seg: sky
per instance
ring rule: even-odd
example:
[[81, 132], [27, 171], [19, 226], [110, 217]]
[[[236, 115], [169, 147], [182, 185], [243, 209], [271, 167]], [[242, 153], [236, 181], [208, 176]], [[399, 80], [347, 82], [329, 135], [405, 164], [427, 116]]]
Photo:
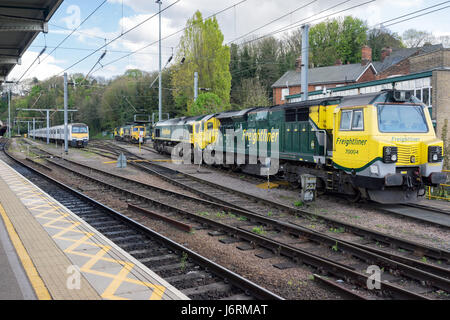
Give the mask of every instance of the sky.
[[[158, 4], [153, 0], [108, 0], [93, 14], [58, 49], [53, 50], [62, 40], [101, 4], [105, 0], [65, 0], [49, 22], [48, 33], [39, 35], [22, 57], [22, 63], [14, 68], [7, 80], [17, 80], [33, 62], [46, 45], [46, 50], [22, 79], [37, 77], [40, 81], [55, 75], [81, 73], [86, 74], [93, 68], [92, 77], [101, 76], [109, 79], [122, 74], [128, 69], [135, 68], [150, 72], [158, 70], [158, 43], [159, 31]], [[245, 38], [235, 39], [250, 32], [257, 36], [264, 35], [299, 21], [303, 23], [311, 21], [312, 25], [325, 20], [316, 19], [368, 1], [370, 0], [270, 0], [223, 0], [219, 1], [203, 0], [162, 0], [161, 30], [162, 38], [162, 64], [165, 65], [172, 52], [176, 53], [178, 43], [182, 32], [175, 33], [184, 28], [188, 20], [198, 9], [205, 18], [231, 6], [231, 8], [216, 15], [225, 43], [233, 42], [238, 43]], [[444, 0], [376, 0], [360, 7], [337, 14], [330, 17], [350, 15], [366, 21], [371, 26], [434, 5], [441, 4]], [[412, 20], [389, 26], [390, 30], [401, 35], [405, 30], [413, 28], [430, 32], [437, 36], [450, 35], [450, 7]], [[147, 18], [151, 18], [137, 28], [129, 32], [95, 53], [93, 52]], [[252, 31], [284, 15], [285, 17], [253, 33]], [[450, 1], [447, 2], [424, 12], [450, 6]], [[146, 46], [145, 49], [114, 62], [117, 59]], [[106, 54], [99, 64], [95, 63], [106, 50]], [[323, 10], [336, 6], [328, 11]], [[74, 64], [83, 59], [80, 63]]]

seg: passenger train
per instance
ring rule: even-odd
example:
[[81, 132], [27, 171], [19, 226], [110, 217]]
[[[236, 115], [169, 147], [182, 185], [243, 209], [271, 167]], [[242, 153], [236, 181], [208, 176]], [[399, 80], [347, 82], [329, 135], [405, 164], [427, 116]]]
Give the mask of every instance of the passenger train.
[[[258, 107], [203, 116], [178, 118], [159, 122], [153, 127], [152, 137], [155, 149], [159, 152], [171, 153], [180, 141], [190, 146], [192, 152], [214, 146], [214, 153], [222, 153], [231, 152], [235, 160], [232, 164], [220, 164], [243, 172], [256, 173], [271, 159], [272, 148], [277, 148], [279, 165], [276, 174], [293, 184], [301, 185], [301, 175], [308, 174], [316, 177], [318, 191], [342, 193], [354, 201], [364, 198], [383, 203], [406, 203], [416, 201], [425, 194], [425, 187], [445, 183], [446, 176], [443, 172], [443, 141], [436, 137], [428, 108], [407, 91], [384, 90], [377, 93], [340, 97], [331, 97], [263, 108]], [[256, 153], [260, 161], [250, 163], [249, 158]], [[235, 161], [240, 156], [243, 162]]]
[[[83, 123], [73, 123], [68, 125], [68, 142], [69, 146], [76, 147], [84, 147], [88, 145], [89, 137], [89, 129], [87, 125]], [[64, 143], [64, 125], [57, 126], [49, 127], [49, 138], [51, 142], [59, 142]], [[29, 137], [35, 137], [39, 139], [46, 140], [47, 138], [47, 127], [39, 129], [30, 130]]]

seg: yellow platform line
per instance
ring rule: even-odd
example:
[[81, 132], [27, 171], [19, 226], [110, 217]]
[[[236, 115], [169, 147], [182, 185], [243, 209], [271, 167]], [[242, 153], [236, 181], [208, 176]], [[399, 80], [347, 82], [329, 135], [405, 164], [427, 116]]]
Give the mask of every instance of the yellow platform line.
[[13, 226], [2, 205], [0, 203], [0, 213], [3, 219], [6, 228], [12, 243], [16, 250], [18, 256], [38, 299], [41, 300], [52, 300], [51, 296], [48, 291], [43, 281], [39, 275], [33, 263], [21, 241]]

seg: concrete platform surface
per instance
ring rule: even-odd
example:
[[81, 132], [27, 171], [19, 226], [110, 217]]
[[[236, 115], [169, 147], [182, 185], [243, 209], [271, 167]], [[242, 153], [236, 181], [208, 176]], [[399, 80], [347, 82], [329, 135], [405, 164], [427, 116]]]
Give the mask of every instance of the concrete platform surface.
[[115, 299], [127, 299], [188, 300], [186, 296], [101, 234], [53, 198], [17, 172], [0, 159], [0, 212], [3, 220], [1, 225], [7, 230], [0, 239], [0, 299], [44, 299], [73, 300]]

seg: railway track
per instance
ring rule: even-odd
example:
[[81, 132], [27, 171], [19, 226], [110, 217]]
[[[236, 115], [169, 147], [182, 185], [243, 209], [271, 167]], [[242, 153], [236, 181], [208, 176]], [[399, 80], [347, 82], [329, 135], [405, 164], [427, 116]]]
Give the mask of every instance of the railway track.
[[[48, 160], [53, 164], [102, 185], [108, 184], [108, 188], [117, 190], [136, 200], [131, 206], [132, 209], [147, 213], [155, 207], [164, 208], [163, 212], [158, 211], [159, 215], [170, 216], [170, 212], [175, 212], [179, 215], [193, 219], [199, 223], [212, 229], [211, 234], [215, 235], [228, 236], [222, 240], [227, 243], [246, 242], [249, 249], [257, 245], [275, 253], [288, 257], [295, 263], [301, 263], [314, 266], [318, 270], [322, 270], [337, 277], [345, 278], [350, 282], [362, 284], [367, 277], [362, 273], [370, 264], [378, 264], [384, 269], [389, 270], [391, 274], [385, 273], [384, 278], [390, 282], [383, 282], [384, 294], [404, 298], [425, 298], [414, 291], [428, 294], [435, 298], [442, 298], [441, 293], [449, 292], [449, 273], [448, 269], [426, 264], [407, 257], [403, 257], [376, 249], [327, 236], [321, 233], [312, 231], [299, 225], [278, 221], [260, 214], [195, 198], [174, 207], [174, 199], [181, 198], [185, 201], [188, 197], [174, 193], [170, 198], [167, 190], [157, 190], [153, 187], [152, 193], [148, 192], [149, 186], [142, 186], [133, 181], [82, 165], [70, 161], [71, 170], [59, 162], [70, 162], [60, 160]], [[210, 210], [213, 205], [217, 211], [222, 209], [223, 215], [217, 219], [206, 218], [203, 210]], [[393, 285], [392, 282], [412, 285], [406, 278], [418, 280], [426, 286], [413, 284], [410, 290]], [[271, 235], [260, 236], [253, 230], [265, 226], [265, 232], [272, 232]], [[274, 266], [280, 268], [290, 267], [290, 264]], [[247, 218], [243, 219], [229, 219], [237, 216]], [[111, 182], [112, 177], [122, 182]], [[203, 202], [204, 208], [198, 206], [198, 202]], [[277, 238], [285, 237], [284, 242]], [[185, 208], [197, 208], [189, 211]], [[317, 279], [325, 280], [317, 275]], [[436, 291], [432, 287], [441, 289]], [[147, 190], [138, 190], [142, 187]], [[160, 194], [165, 194], [161, 199]]]
[[[297, 224], [301, 224], [306, 227], [311, 226], [311, 221], [315, 222], [319, 220], [324, 221], [326, 230], [337, 230], [341, 232], [333, 232], [334, 235], [342, 238], [346, 238], [348, 233], [365, 238], [360, 241], [366, 245], [373, 246], [377, 248], [384, 246], [390, 247], [401, 251], [422, 253], [424, 257], [431, 260], [431, 262], [444, 261], [450, 264], [450, 255], [448, 251], [425, 246], [412, 242], [407, 241], [391, 236], [361, 227], [354, 226], [326, 216], [287, 206], [278, 202], [265, 199], [229, 188], [223, 186], [219, 184], [210, 182], [176, 170], [171, 169], [157, 163], [143, 162], [130, 164], [140, 169], [155, 175], [175, 185], [179, 186], [204, 198], [223, 203], [230, 206], [275, 217], [279, 217], [280, 215], [287, 214], [299, 217]], [[116, 156], [120, 152], [125, 152], [128, 158], [144, 159], [122, 148], [118, 149], [113, 146], [106, 146], [110, 152], [115, 152]], [[299, 219], [303, 217], [307, 220]]]
[[0, 141], [1, 158], [16, 170], [103, 234], [127, 252], [192, 299], [232, 299], [242, 300], [265, 299], [274, 299], [278, 300], [282, 298], [230, 271], [171, 240], [151, 230], [120, 213], [51, 178], [47, 175], [31, 167], [24, 162], [14, 158], [6, 152], [2, 152], [6, 141]]
[[437, 208], [433, 208], [428, 206], [424, 206], [413, 204], [386, 205], [376, 204], [376, 207], [371, 205], [371, 207], [375, 207], [377, 210], [381, 210], [385, 212], [390, 214], [394, 214], [404, 216], [416, 220], [424, 221], [431, 224], [436, 225], [441, 227], [450, 228], [450, 212]]
[[[409, 218], [417, 221], [421, 221], [441, 227], [448, 228], [450, 227], [450, 211], [443, 210], [438, 208], [434, 208], [418, 204], [383, 205], [370, 202], [363, 205], [369, 209], [380, 211], [386, 213]], [[114, 153], [116, 156], [119, 152], [123, 152], [128, 158], [142, 160], [143, 158], [122, 147], [115, 145], [107, 145], [103, 142], [97, 143], [98, 150], [102, 149], [108, 149], [110, 153]], [[176, 171], [154, 163], [140, 163], [140, 165], [153, 170], [157, 173], [170, 175], [171, 173], [179, 175], [180, 173]], [[248, 182], [253, 183], [263, 183], [268, 181], [261, 178], [234, 173], [231, 173], [225, 170], [213, 168], [236, 178], [243, 179]], [[206, 184], [211, 185], [211, 182], [195, 178], [200, 183], [189, 183], [192, 187], [201, 188], [201, 184]], [[195, 179], [191, 175], [190, 180]], [[99, 151], [98, 155], [102, 155]]]

